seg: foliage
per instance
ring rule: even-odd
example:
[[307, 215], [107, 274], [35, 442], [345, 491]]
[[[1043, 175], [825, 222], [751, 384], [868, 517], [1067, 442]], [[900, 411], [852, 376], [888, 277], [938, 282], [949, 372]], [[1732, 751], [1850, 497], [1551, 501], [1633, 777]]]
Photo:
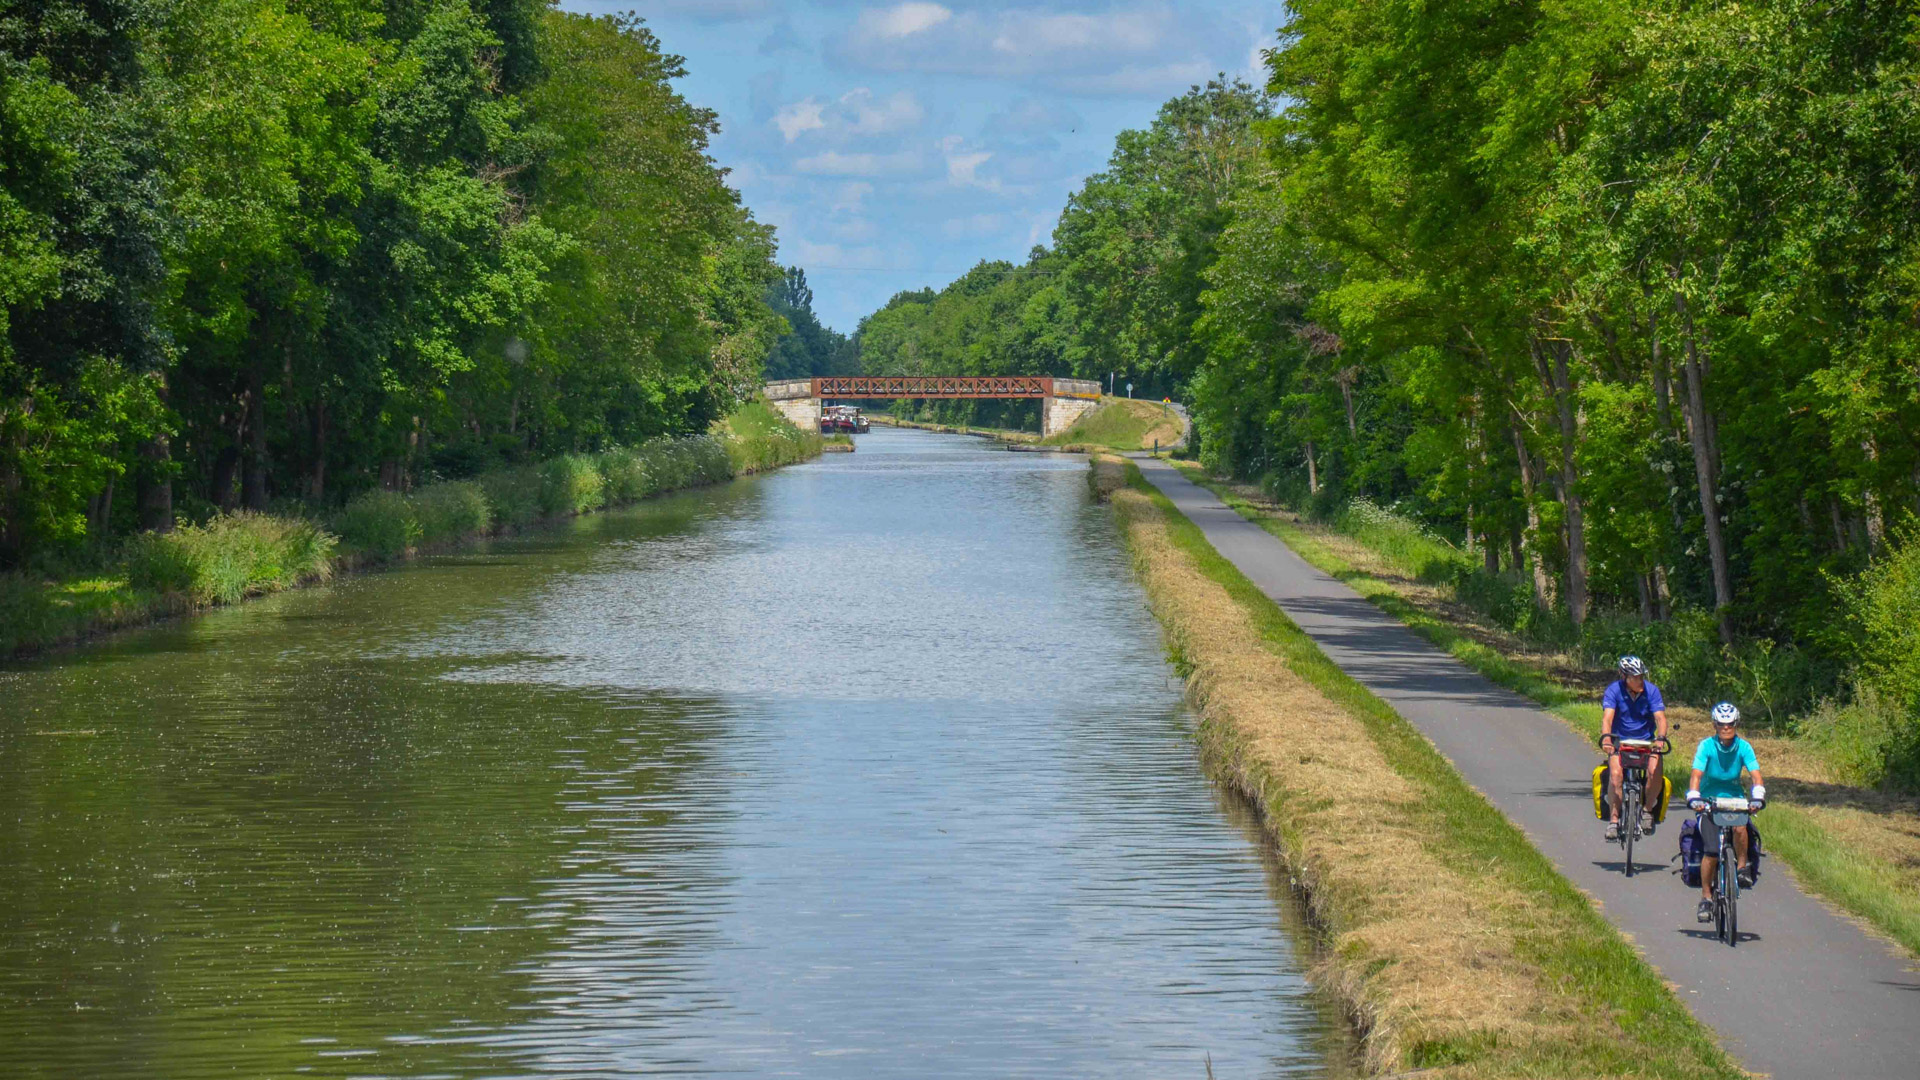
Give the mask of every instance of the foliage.
[[201, 526], [184, 526], [166, 534], [143, 534], [129, 544], [126, 554], [127, 575], [134, 589], [178, 595], [196, 605], [231, 603], [250, 595], [279, 591], [313, 579], [323, 579], [330, 575], [336, 538], [311, 521], [241, 511], [216, 517]]
[[[768, 291], [780, 278], [770, 229], [753, 220], [706, 151], [718, 121], [672, 89], [685, 69], [636, 17], [596, 18], [559, 12], [540, 0], [210, 0], [195, 4], [0, 0], [0, 570], [110, 547], [117, 538], [222, 511], [303, 500], [322, 512], [372, 490], [405, 491], [438, 476], [458, 477], [704, 429], [751, 394], [783, 324]], [[485, 529], [475, 491], [421, 492], [413, 501], [425, 539]], [[587, 469], [550, 465], [546, 513], [591, 504]], [[524, 476], [497, 478], [492, 506], [509, 522], [532, 520]], [[346, 515], [369, 528], [398, 509], [375, 498]], [[389, 521], [375, 546], [404, 550]]]
[[362, 494], [349, 501], [333, 522], [333, 528], [349, 548], [379, 559], [396, 559], [410, 552], [422, 539], [422, 528], [412, 500], [399, 492], [371, 491]]
[[784, 419], [782, 415], [762, 400], [744, 405], [715, 426], [714, 434], [724, 445], [731, 472], [736, 476], [799, 462], [817, 456], [824, 442], [819, 433], [802, 431]]
[[788, 266], [781, 278], [769, 287], [767, 300], [773, 311], [785, 319], [790, 331], [777, 340], [765, 363], [765, 378], [770, 381], [828, 375], [855, 374], [860, 371], [858, 345], [847, 336], [824, 326], [813, 311], [813, 291], [807, 283], [804, 269]]
[[585, 513], [605, 504], [605, 480], [592, 458], [586, 455], [568, 454], [551, 459], [540, 467], [540, 507], [545, 516], [560, 517]]
[[481, 486], [474, 482], [450, 481], [430, 485], [420, 489], [410, 497], [420, 529], [421, 542], [429, 544], [441, 543], [489, 533], [493, 522], [493, 511]]

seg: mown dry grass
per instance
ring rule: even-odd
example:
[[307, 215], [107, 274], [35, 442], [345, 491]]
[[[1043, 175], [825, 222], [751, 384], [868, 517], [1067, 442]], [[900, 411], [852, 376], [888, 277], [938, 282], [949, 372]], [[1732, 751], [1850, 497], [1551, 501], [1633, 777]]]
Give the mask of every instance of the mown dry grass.
[[1213, 552], [1193, 526], [1145, 488], [1129, 464], [1096, 458], [1092, 484], [1111, 496], [1139, 573], [1202, 719], [1203, 738], [1213, 770], [1259, 803], [1329, 940], [1316, 977], [1348, 1003], [1361, 1032], [1370, 1070], [1429, 1069], [1434, 1077], [1597, 1076], [1741, 1076], [1654, 974], [1576, 892], [1402, 720], [1335, 669], [1281, 612]]
[[[1802, 886], [1916, 955], [1920, 955], [1920, 798], [1841, 784], [1815, 749], [1793, 738], [1748, 731], [1774, 799], [1765, 821], [1768, 851], [1793, 871]], [[1581, 733], [1598, 732], [1598, 699], [1608, 679], [1566, 653], [1543, 648], [1491, 623], [1470, 607], [1454, 602], [1445, 588], [1409, 578], [1378, 552], [1330, 527], [1307, 520], [1265, 498], [1257, 488], [1218, 479], [1189, 467], [1186, 473], [1288, 544], [1314, 565], [1335, 576], [1438, 645], [1496, 681], [1535, 698]], [[1677, 756], [1685, 756], [1710, 727], [1704, 710], [1677, 705], [1669, 710]]]

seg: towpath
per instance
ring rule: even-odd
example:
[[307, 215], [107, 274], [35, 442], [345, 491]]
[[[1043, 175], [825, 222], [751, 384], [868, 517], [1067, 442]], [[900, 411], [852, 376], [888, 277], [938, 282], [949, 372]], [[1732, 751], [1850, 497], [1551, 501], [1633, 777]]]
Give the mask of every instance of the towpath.
[[1591, 810], [1589, 776], [1598, 756], [1589, 743], [1531, 702], [1492, 683], [1422, 639], [1337, 580], [1311, 566], [1283, 543], [1160, 460], [1139, 458], [1143, 474], [1201, 529], [1214, 547], [1288, 614], [1341, 667], [1425, 733], [1462, 774], [1528, 835], [1566, 877], [1600, 901], [1604, 913], [1639, 946], [1686, 1002], [1748, 1069], [1786, 1080], [1839, 1076], [1852, 1080], [1913, 1080], [1920, 1075], [1920, 967], [1802, 892], [1777, 865], [1741, 906], [1742, 944], [1729, 949], [1694, 921], [1696, 894], [1667, 873], [1680, 813], [1674, 813], [1635, 861], [1642, 872], [1629, 880], [1622, 874], [1618, 846], [1604, 843]]

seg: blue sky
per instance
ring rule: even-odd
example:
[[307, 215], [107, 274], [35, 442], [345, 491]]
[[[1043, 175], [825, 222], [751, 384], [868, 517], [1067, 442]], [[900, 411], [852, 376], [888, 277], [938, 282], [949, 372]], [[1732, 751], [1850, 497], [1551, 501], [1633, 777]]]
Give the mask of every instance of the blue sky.
[[719, 111], [723, 130], [712, 150], [758, 217], [778, 227], [782, 262], [805, 267], [823, 322], [846, 332], [898, 290], [943, 285], [982, 258], [1024, 259], [1032, 244], [1047, 242], [1061, 206], [1086, 176], [1102, 168], [1118, 131], [1147, 124], [1162, 101], [1219, 72], [1251, 77], [1284, 16], [1283, 4], [1232, 0], [1174, 3], [1085, 0], [894, 0], [561, 0], [565, 9], [601, 14], [635, 9], [690, 70], [678, 87], [692, 102]]

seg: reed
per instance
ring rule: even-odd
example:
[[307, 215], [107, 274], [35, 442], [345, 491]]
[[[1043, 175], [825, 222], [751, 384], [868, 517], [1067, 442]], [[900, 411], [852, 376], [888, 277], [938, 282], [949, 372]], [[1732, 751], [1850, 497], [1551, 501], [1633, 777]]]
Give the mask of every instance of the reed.
[[247, 596], [272, 592], [331, 577], [336, 538], [310, 520], [246, 512], [218, 515], [203, 525], [179, 527], [171, 532], [142, 534], [129, 544], [125, 556], [129, 582], [133, 589], [181, 596], [194, 606], [235, 602]]

